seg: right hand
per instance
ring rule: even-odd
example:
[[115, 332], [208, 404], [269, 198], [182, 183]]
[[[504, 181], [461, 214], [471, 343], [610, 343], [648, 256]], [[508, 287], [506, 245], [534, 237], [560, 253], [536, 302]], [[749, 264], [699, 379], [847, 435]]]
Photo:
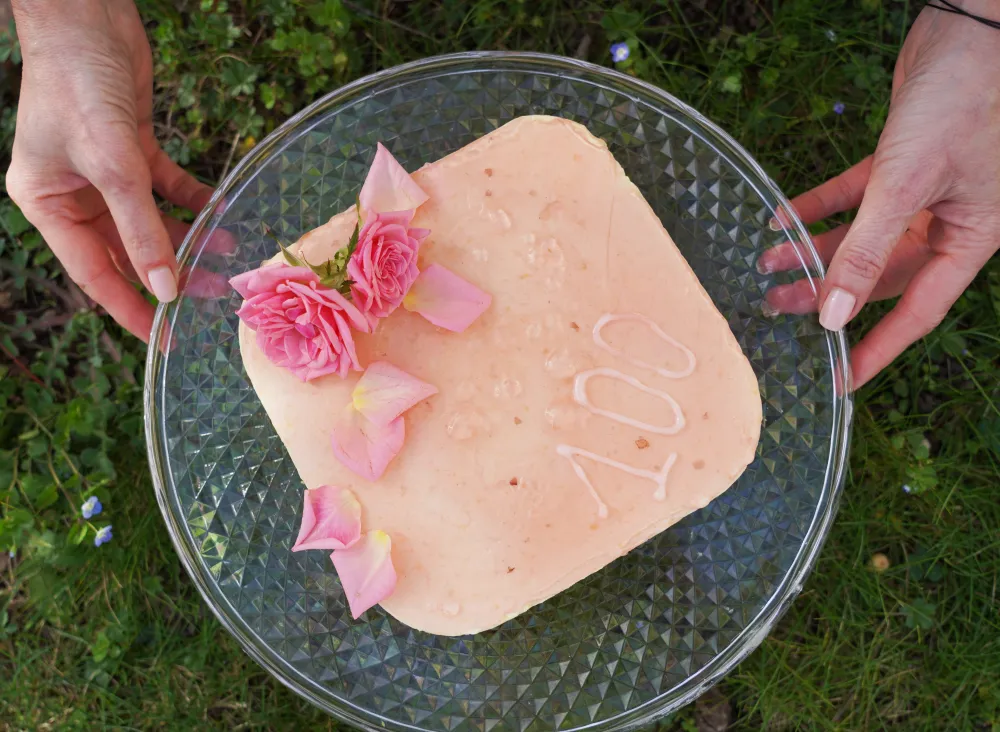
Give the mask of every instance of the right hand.
[[[890, 112], [874, 155], [833, 179], [793, 200], [792, 205], [807, 224], [859, 206], [854, 222], [816, 237], [816, 247], [830, 270], [817, 299], [808, 280], [773, 288], [767, 294], [768, 306], [780, 312], [820, 311], [820, 324], [839, 331], [871, 300], [902, 295], [894, 308], [855, 347], [852, 354], [853, 387], [866, 383], [906, 348], [936, 327], [1000, 244], [1000, 32], [974, 20], [928, 7], [923, 10], [908, 34], [896, 66]], [[801, 266], [789, 243], [763, 253], [758, 266], [765, 273]], [[994, 0], [954, 0], [976, 15], [1000, 18], [1000, 4]]]
[[184, 238], [189, 226], [159, 213], [153, 195], [153, 189], [173, 204], [197, 212], [206, 205], [213, 192], [173, 163], [155, 141], [152, 122], [152, 57], [142, 23], [132, 0], [14, 0], [13, 6], [23, 57], [23, 74], [11, 166], [7, 175], [8, 193], [42, 235], [70, 277], [123, 327], [148, 342], [154, 309], [131, 282], [139, 281], [161, 301], [171, 301], [177, 296], [178, 274], [174, 248]]

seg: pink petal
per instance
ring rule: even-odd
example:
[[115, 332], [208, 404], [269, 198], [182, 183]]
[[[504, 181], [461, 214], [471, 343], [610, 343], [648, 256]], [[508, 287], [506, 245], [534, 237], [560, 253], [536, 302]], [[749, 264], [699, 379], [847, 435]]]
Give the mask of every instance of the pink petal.
[[275, 263], [235, 276], [228, 282], [245, 300], [263, 292], [273, 292], [278, 285], [286, 280], [292, 280], [298, 282], [318, 282], [318, 276], [308, 268], [302, 267], [292, 267], [285, 264]]
[[389, 463], [400, 451], [404, 442], [405, 430], [403, 419], [399, 417], [384, 426], [380, 427], [371, 422], [350, 405], [334, 424], [332, 434], [332, 444], [335, 457], [346, 467], [361, 477], [374, 482], [383, 474]]
[[305, 491], [302, 521], [298, 537], [291, 551], [299, 551], [317, 549], [343, 549], [351, 546], [359, 540], [361, 533], [361, 506], [356, 497], [350, 490], [336, 486], [325, 485]]
[[492, 296], [439, 264], [431, 264], [420, 273], [402, 302], [405, 309], [419, 314], [435, 325], [456, 332], [462, 332], [478, 318], [491, 304]]
[[386, 362], [376, 362], [369, 365], [352, 392], [353, 407], [377, 427], [384, 427], [421, 401], [437, 393], [437, 388], [412, 376], [404, 371]]
[[331, 558], [345, 592], [353, 619], [357, 619], [367, 610], [390, 596], [394, 590], [397, 579], [391, 556], [391, 538], [383, 531], [375, 530], [365, 534], [358, 543], [348, 549], [334, 551]]
[[378, 142], [376, 154], [359, 196], [362, 211], [379, 213], [403, 211], [417, 208], [428, 199], [428, 195], [417, 185], [406, 171], [382, 144]]

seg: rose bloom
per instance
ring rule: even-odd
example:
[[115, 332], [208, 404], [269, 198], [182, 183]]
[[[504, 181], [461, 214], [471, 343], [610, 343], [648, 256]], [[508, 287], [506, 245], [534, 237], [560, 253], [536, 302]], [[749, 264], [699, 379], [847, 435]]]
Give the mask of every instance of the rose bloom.
[[398, 307], [418, 274], [417, 259], [419, 245], [429, 233], [427, 229], [409, 228], [415, 211], [370, 214], [368, 220], [359, 235], [358, 245], [347, 266], [348, 277], [353, 281], [352, 290], [353, 302], [366, 316], [373, 328], [378, 318], [386, 317]]
[[307, 268], [276, 264], [248, 272], [234, 278], [229, 282], [245, 300], [237, 315], [256, 335], [258, 345], [270, 361], [291, 371], [304, 382], [332, 373], [345, 376], [350, 369], [360, 370], [351, 328], [369, 333], [368, 323], [360, 311], [338, 291], [321, 286], [319, 276]]

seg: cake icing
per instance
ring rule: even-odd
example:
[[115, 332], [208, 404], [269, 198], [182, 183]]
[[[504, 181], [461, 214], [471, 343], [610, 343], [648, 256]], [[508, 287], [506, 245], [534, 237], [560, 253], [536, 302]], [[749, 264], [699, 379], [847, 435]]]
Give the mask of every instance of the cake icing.
[[[419, 247], [420, 269], [436, 263], [493, 296], [488, 308], [461, 333], [449, 332], [402, 308], [354, 339], [360, 363], [388, 362], [439, 391], [405, 413], [405, 446], [375, 482], [363, 479], [340, 463], [331, 450], [332, 433], [361, 373], [331, 374], [306, 382], [268, 360], [245, 325], [240, 326], [240, 347], [248, 375], [307, 488], [329, 485], [350, 489], [363, 507], [364, 531], [380, 530], [390, 537], [397, 582], [383, 609], [411, 627], [447, 636], [489, 629], [564, 590], [725, 492], [753, 459], [760, 433], [761, 405], [756, 377], [727, 325], [657, 217], [603, 143], [577, 123], [550, 117], [521, 117], [411, 175], [428, 199], [419, 206], [411, 225], [431, 232]], [[358, 219], [351, 209], [304, 236], [292, 249], [311, 262], [326, 260], [347, 240]]]

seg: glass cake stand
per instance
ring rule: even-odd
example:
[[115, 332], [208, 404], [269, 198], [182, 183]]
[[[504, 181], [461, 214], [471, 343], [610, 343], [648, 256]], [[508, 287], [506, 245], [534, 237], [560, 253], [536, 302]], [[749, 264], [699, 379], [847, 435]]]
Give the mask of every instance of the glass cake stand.
[[[324, 553], [290, 553], [300, 518], [302, 483], [244, 372], [237, 341], [237, 295], [225, 288], [186, 286], [177, 302], [158, 308], [152, 341], [172, 344], [165, 354], [150, 348], [145, 383], [145, 422], [150, 463], [158, 500], [181, 560], [213, 612], [250, 655], [288, 687], [343, 721], [371, 730], [620, 730], [648, 723], [693, 700], [758, 646], [801, 588], [831, 525], [844, 475], [851, 414], [845, 339], [822, 330], [814, 317], [762, 315], [763, 294], [776, 278], [757, 273], [756, 258], [766, 248], [787, 239], [796, 244], [815, 287], [823, 268], [800, 220], [775, 233], [766, 224], [786, 199], [744, 149], [707, 119], [658, 88], [605, 68], [542, 54], [472, 53], [432, 58], [380, 72], [338, 89], [292, 118], [255, 148], [231, 173], [193, 227], [179, 255], [182, 264], [227, 278], [258, 266], [276, 251], [265, 224], [290, 241], [354, 203], [378, 141], [384, 142], [409, 171], [448, 154], [520, 115], [545, 114], [575, 119], [604, 141], [653, 207], [728, 322], [757, 374], [765, 417], [756, 459], [733, 487], [707, 506], [577, 585], [489, 633], [450, 639], [412, 630], [376, 608], [353, 622], [339, 583]], [[236, 252], [221, 253], [219, 230], [225, 230]]]

